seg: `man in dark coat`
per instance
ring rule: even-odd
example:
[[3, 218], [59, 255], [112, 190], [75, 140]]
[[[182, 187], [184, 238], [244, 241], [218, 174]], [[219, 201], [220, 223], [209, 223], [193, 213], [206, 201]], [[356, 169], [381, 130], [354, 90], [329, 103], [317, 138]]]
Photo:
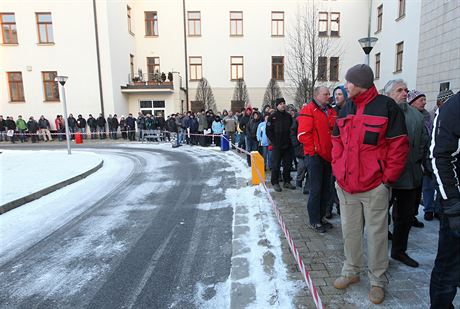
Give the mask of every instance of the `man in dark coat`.
[[460, 156], [459, 146], [460, 132], [460, 93], [458, 93], [445, 102], [436, 113], [432, 134], [430, 150], [431, 166], [436, 180], [440, 197], [441, 211], [438, 250], [430, 282], [430, 293], [431, 309], [444, 308], [454, 308], [452, 303], [456, 295], [460, 279], [460, 188], [459, 184]]
[[119, 126], [119, 122], [116, 114], [114, 114], [112, 118], [112, 127], [111, 138], [115, 140], [118, 138], [117, 135], [117, 131]]
[[94, 139], [96, 135], [97, 127], [97, 121], [90, 113], [89, 116], [87, 120], [87, 123], [90, 129], [91, 137], [91, 139]]
[[134, 141], [135, 139], [135, 134], [136, 126], [135, 128], [136, 123], [136, 119], [133, 117], [131, 113], [130, 113], [128, 117], [126, 119], [126, 124], [128, 132], [128, 138], [130, 141]]
[[7, 131], [13, 132], [11, 133], [10, 139], [12, 143], [15, 143], [15, 136], [16, 124], [12, 117], [8, 116], [6, 122], [6, 127]]
[[75, 138], [75, 134], [77, 130], [77, 122], [73, 115], [74, 114], [70, 114], [68, 118], [68, 123], [70, 135], [71, 135], [71, 139], [73, 139]]
[[6, 120], [2, 118], [4, 117], [1, 114], [0, 117], [0, 142], [4, 140], [6, 141]]
[[87, 138], [86, 129], [87, 122], [86, 121], [82, 116], [83, 115], [79, 114], [77, 119], [76, 124], [79, 131], [82, 135], [82, 136], [85, 140]]
[[28, 123], [27, 121], [27, 129], [29, 134], [31, 134], [31, 138], [33, 144], [34, 143], [38, 142], [38, 137], [37, 133], [39, 129], [39, 126], [37, 121], [32, 116], [29, 119]]
[[268, 137], [271, 142], [273, 148], [272, 151], [272, 165], [271, 182], [276, 192], [281, 192], [282, 190], [279, 184], [280, 170], [281, 161], [283, 161], [283, 174], [284, 188], [295, 189], [295, 187], [290, 182], [291, 178], [290, 175], [290, 171], [292, 159], [291, 155], [292, 153], [292, 145], [290, 137], [290, 130], [293, 121], [291, 115], [286, 112], [286, 103], [284, 98], [276, 98], [276, 111], [271, 114], [267, 120], [266, 131]]
[[106, 120], [103, 116], [101, 112], [99, 116], [97, 119], [97, 124], [99, 135], [99, 139], [105, 139], [106, 135]]

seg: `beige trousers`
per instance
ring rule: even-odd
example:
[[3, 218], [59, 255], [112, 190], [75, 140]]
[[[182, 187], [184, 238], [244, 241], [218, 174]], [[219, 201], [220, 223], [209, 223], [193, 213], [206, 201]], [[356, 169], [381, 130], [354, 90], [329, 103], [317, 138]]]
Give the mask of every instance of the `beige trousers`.
[[42, 136], [44, 141], [46, 141], [46, 136], [50, 142], [51, 141], [52, 141], [51, 135], [49, 130], [47, 129], [40, 129], [40, 132]]
[[340, 202], [342, 230], [344, 243], [345, 260], [342, 270], [342, 276], [358, 275], [362, 271], [363, 265], [363, 239], [364, 227], [367, 232], [368, 260], [368, 275], [370, 280], [371, 286], [376, 286], [383, 287], [387, 281], [384, 275], [388, 267], [389, 262], [388, 251], [388, 206], [390, 190], [382, 184], [375, 188], [367, 192], [352, 194], [348, 193], [343, 190], [336, 184], [337, 191]]

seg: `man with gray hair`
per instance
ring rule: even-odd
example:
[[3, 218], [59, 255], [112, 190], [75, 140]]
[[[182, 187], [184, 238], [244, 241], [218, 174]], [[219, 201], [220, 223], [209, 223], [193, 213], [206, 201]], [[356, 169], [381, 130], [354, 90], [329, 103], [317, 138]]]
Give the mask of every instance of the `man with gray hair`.
[[408, 104], [407, 99], [407, 85], [402, 79], [390, 80], [385, 86], [384, 89], [385, 94], [395, 100], [398, 105], [404, 113], [410, 146], [408, 158], [405, 164], [403, 172], [395, 183], [391, 185], [393, 189], [392, 194], [393, 205], [392, 209], [393, 225], [393, 231], [391, 257], [411, 267], [419, 267], [418, 263], [407, 255], [407, 246], [410, 228], [417, 222], [419, 223], [418, 228], [424, 225], [414, 218], [418, 209], [423, 175], [422, 172], [422, 163], [425, 157], [428, 138], [428, 134], [424, 124], [424, 119], [421, 113], [416, 109]]
[[359, 276], [363, 266], [363, 231], [367, 232], [368, 256], [368, 274], [371, 286], [369, 298], [372, 303], [379, 304], [384, 300], [385, 273], [388, 267], [388, 215], [389, 185], [398, 179], [404, 167], [409, 147], [403, 113], [394, 100], [378, 93], [374, 83], [374, 76], [371, 68], [364, 64], [358, 64], [348, 70], [345, 77], [347, 81], [345, 86], [349, 98], [339, 114], [332, 136], [332, 169], [336, 179], [336, 187], [340, 202], [345, 259], [340, 277], [334, 281], [334, 288], [343, 289], [360, 280]]

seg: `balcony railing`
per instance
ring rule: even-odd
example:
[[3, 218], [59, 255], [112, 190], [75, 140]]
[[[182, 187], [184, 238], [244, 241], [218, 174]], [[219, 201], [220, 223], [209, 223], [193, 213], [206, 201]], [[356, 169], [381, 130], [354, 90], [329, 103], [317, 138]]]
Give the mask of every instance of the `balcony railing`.
[[145, 73], [143, 74], [128, 74], [128, 81], [126, 86], [121, 86], [122, 89], [163, 89], [174, 90], [174, 86], [172, 81], [167, 80], [163, 81], [160, 74], [149, 74]]

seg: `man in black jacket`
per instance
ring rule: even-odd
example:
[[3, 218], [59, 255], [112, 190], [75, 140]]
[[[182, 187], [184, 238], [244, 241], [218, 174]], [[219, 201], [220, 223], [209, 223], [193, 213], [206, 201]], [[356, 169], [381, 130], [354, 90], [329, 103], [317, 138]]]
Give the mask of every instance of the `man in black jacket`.
[[77, 125], [78, 131], [83, 135], [81, 136], [85, 139], [87, 138], [86, 129], [87, 122], [86, 121], [82, 116], [83, 115], [79, 114], [77, 120]]
[[89, 116], [87, 120], [87, 124], [88, 124], [90, 130], [91, 138], [92, 139], [96, 138], [97, 124], [97, 120], [91, 115], [93, 114], [89, 114]]
[[270, 115], [267, 121], [266, 130], [267, 135], [272, 145], [272, 163], [271, 182], [276, 192], [281, 192], [282, 190], [279, 184], [280, 168], [281, 160], [283, 163], [283, 174], [284, 188], [295, 189], [295, 187], [290, 182], [291, 178], [290, 173], [292, 158], [292, 145], [290, 137], [290, 130], [293, 121], [291, 115], [286, 112], [286, 103], [284, 98], [276, 98], [276, 111]]
[[297, 167], [296, 184], [297, 187], [302, 188], [303, 181], [305, 178], [305, 183], [303, 189], [303, 194], [309, 194], [309, 184], [308, 163], [308, 159], [304, 154], [304, 147], [302, 143], [300, 143], [297, 137], [298, 133], [298, 120], [297, 122], [298, 113], [296, 110], [293, 119], [293, 123], [291, 127], [290, 137], [294, 150], [294, 154], [298, 161]]
[[441, 198], [441, 215], [437, 257], [431, 276], [430, 291], [431, 308], [454, 308], [453, 303], [460, 281], [460, 188], [459, 184], [460, 180], [459, 174], [460, 168], [460, 92], [448, 100], [436, 113], [430, 149], [431, 164], [438, 187], [438, 192]]
[[103, 116], [101, 112], [99, 116], [97, 119], [97, 124], [99, 135], [99, 139], [105, 139], [106, 135], [106, 120]]
[[[12, 135], [10, 135], [10, 139], [12, 143], [15, 143], [15, 136], [16, 124], [12, 116], [7, 116], [6, 125], [6, 129], [12, 133]], [[8, 135], [8, 132], [7, 133]]]
[[2, 115], [0, 115], [0, 141], [1, 143], [4, 139], [5, 141], [7, 140], [6, 131], [6, 120], [4, 120]]

